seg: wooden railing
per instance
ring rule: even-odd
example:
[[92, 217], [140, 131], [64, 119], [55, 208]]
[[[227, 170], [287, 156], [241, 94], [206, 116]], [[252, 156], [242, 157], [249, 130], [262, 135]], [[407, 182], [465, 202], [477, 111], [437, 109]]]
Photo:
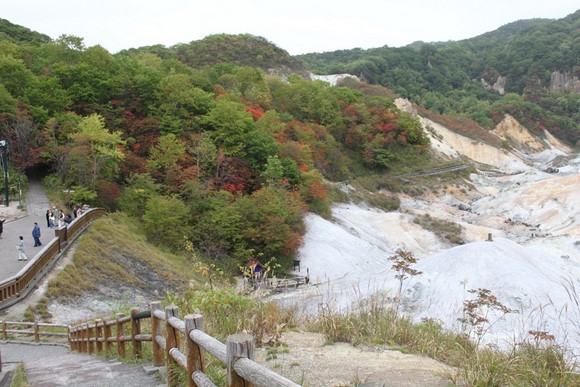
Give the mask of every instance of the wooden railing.
[[[167, 365], [167, 381], [169, 386], [175, 386], [179, 384], [176, 368], [179, 367], [186, 372], [188, 386], [216, 386], [205, 373], [205, 353], [207, 352], [227, 366], [227, 378], [229, 387], [248, 386], [300, 386], [253, 361], [254, 345], [253, 336], [246, 334], [235, 334], [228, 337], [225, 344], [203, 332], [203, 317], [199, 315], [186, 315], [183, 321], [179, 319], [179, 309], [175, 306], [167, 306], [163, 312], [160, 302], [152, 302], [149, 312], [132, 309], [131, 316], [117, 315], [115, 319], [108, 321], [99, 319], [92, 323], [85, 323], [69, 328], [69, 340], [71, 349], [81, 352], [91, 353], [112, 352], [114, 344], [118, 356], [123, 357], [126, 353], [125, 343], [131, 343], [133, 357], [139, 358], [142, 353], [141, 342], [151, 342], [154, 366]], [[141, 319], [150, 318], [151, 334], [142, 334]], [[131, 325], [128, 330], [126, 324]], [[182, 338], [186, 343], [181, 343]]]
[[70, 345], [68, 341], [68, 328], [66, 325], [32, 322], [0, 321], [2, 338], [3, 341], [20, 342], [33, 342], [38, 344], [42, 343]]
[[77, 238], [92, 221], [105, 215], [106, 211], [101, 208], [95, 208], [87, 211], [68, 225], [55, 230], [55, 237], [50, 241], [46, 245], [36, 257], [30, 262], [18, 273], [14, 276], [0, 282], [0, 310], [4, 309], [18, 302], [32, 290], [34, 285], [45, 273], [51, 269], [68, 245]]

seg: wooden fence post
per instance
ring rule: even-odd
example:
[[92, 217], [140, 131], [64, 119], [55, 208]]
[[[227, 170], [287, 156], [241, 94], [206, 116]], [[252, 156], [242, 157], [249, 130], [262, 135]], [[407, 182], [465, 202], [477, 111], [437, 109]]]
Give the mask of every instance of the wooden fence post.
[[163, 352], [161, 347], [159, 343], [157, 342], [156, 337], [162, 335], [162, 327], [159, 319], [155, 315], [155, 311], [161, 311], [161, 301], [156, 301], [150, 303], [151, 315], [151, 320], [152, 328], [151, 326], [152, 338], [153, 364], [156, 366], [161, 366], [163, 363]]
[[77, 348], [76, 342], [74, 339], [74, 333], [71, 329], [71, 325], [69, 324], [67, 327], [67, 335], [68, 339], [69, 347], [71, 350], [75, 351], [79, 350]]
[[174, 305], [170, 305], [165, 308], [166, 322], [166, 346], [165, 350], [168, 386], [177, 386], [177, 378], [176, 367], [178, 367], [177, 363], [170, 354], [170, 350], [173, 348], [179, 348], [179, 339], [178, 335], [177, 330], [170, 325], [169, 320], [172, 316], [173, 317], [179, 318], [179, 311], [178, 307]]
[[89, 355], [94, 353], [93, 331], [93, 329], [91, 324], [89, 323], [85, 323], [86, 329], [87, 347]]
[[84, 328], [84, 324], [80, 324], [82, 325], [79, 325], [79, 331], [80, 347], [80, 351], [78, 352], [85, 353], [87, 352], [86, 339], [86, 332]]
[[106, 354], [109, 355], [111, 350], [111, 346], [112, 344], [110, 340], [112, 336], [112, 331], [111, 326], [104, 318], [103, 320], [104, 330], [105, 350]]
[[243, 333], [227, 336], [226, 345], [227, 375], [228, 379], [228, 387], [249, 387], [254, 385], [245, 380], [234, 371], [234, 363], [240, 358], [244, 358], [253, 359], [254, 347], [254, 340], [252, 336]]
[[137, 335], [141, 334], [140, 320], [136, 319], [135, 317], [139, 312], [139, 308], [131, 308], [131, 325], [132, 347], [132, 353], [134, 358], [140, 358], [142, 350], [141, 345], [141, 341], [136, 339]]
[[40, 335], [38, 322], [35, 321], [34, 326], [34, 339], [36, 343], [39, 343], [40, 341]]
[[117, 347], [117, 355], [122, 359], [125, 355], [125, 343], [123, 340], [125, 333], [124, 325], [121, 321], [121, 319], [125, 317], [125, 315], [120, 313], [116, 315]]
[[4, 341], [6, 341], [8, 340], [7, 331], [7, 325], [5, 319], [2, 324], [2, 336]]
[[189, 387], [193, 387], [196, 385], [193, 381], [192, 376], [195, 371], [204, 371], [204, 361], [203, 352], [200, 346], [191, 339], [190, 332], [195, 329], [203, 330], [203, 318], [200, 314], [192, 315], [185, 315], [185, 323], [187, 367], [188, 385]]
[[101, 354], [103, 350], [103, 320], [101, 319], [96, 319], [95, 322], [95, 330], [96, 346], [96, 350], [98, 354]]

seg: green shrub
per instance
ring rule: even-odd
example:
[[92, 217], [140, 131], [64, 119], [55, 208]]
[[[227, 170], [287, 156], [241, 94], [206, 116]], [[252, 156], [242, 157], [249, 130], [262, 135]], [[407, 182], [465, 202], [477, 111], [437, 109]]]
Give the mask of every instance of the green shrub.
[[368, 203], [372, 206], [383, 210], [387, 212], [396, 211], [400, 208], [400, 200], [398, 196], [377, 193], [372, 195], [368, 195], [367, 198]]
[[204, 331], [224, 342], [228, 335], [245, 331], [254, 337], [257, 346], [275, 343], [279, 337], [283, 328], [288, 325], [293, 325], [293, 311], [283, 310], [273, 302], [264, 302], [234, 293], [232, 289], [211, 289], [207, 287], [196, 288], [190, 287], [180, 295], [169, 298], [169, 302], [177, 305], [183, 315], [194, 313], [199, 313], [203, 315], [205, 324]]
[[415, 217], [414, 222], [418, 224], [427, 230], [432, 232], [439, 237], [445, 239], [454, 244], [463, 244], [464, 242], [461, 236], [463, 231], [463, 227], [456, 223], [432, 217], [428, 214], [423, 215]]

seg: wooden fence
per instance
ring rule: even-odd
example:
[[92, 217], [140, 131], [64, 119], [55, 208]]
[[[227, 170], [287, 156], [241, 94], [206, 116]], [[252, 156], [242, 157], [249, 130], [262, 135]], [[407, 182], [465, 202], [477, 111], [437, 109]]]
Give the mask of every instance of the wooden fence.
[[55, 237], [50, 241], [46, 245], [39, 254], [18, 273], [14, 276], [0, 282], [0, 310], [4, 309], [16, 303], [30, 292], [35, 284], [51, 269], [68, 245], [77, 238], [92, 221], [105, 215], [106, 211], [101, 208], [94, 208], [85, 212], [68, 225], [55, 230]]
[[34, 322], [26, 322], [0, 321], [2, 340], [8, 342], [33, 342], [39, 344], [43, 343], [48, 344], [56, 344], [71, 345], [68, 341], [68, 328], [66, 325]]
[[[275, 373], [253, 361], [254, 343], [253, 336], [246, 334], [235, 334], [228, 337], [225, 344], [203, 332], [203, 319], [201, 315], [186, 315], [183, 320], [179, 320], [179, 309], [175, 306], [169, 306], [162, 310], [160, 302], [152, 302], [149, 311], [140, 311], [132, 308], [131, 316], [117, 315], [116, 319], [108, 321], [99, 319], [92, 323], [85, 323], [69, 328], [69, 340], [71, 349], [89, 354], [114, 351], [114, 346], [119, 357], [126, 356], [126, 343], [131, 343], [132, 356], [139, 358], [142, 353], [142, 342], [151, 342], [154, 366], [166, 365], [168, 386], [177, 386], [179, 382], [176, 368], [180, 367], [187, 374], [187, 386], [216, 386], [205, 373], [205, 357], [206, 351], [227, 366], [227, 374], [228, 386], [235, 387], [262, 386], [266, 387], [279, 386], [300, 386], [295, 383]], [[142, 334], [141, 320], [150, 318], [150, 334]]]

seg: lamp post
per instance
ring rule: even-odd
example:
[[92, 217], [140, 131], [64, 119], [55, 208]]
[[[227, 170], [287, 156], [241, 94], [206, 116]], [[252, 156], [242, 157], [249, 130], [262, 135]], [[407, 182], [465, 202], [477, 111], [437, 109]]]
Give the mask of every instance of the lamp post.
[[9, 187], [8, 164], [8, 143], [4, 140], [0, 140], [0, 148], [2, 148], [2, 162], [4, 170], [5, 193], [5, 206], [8, 207], [9, 205]]

